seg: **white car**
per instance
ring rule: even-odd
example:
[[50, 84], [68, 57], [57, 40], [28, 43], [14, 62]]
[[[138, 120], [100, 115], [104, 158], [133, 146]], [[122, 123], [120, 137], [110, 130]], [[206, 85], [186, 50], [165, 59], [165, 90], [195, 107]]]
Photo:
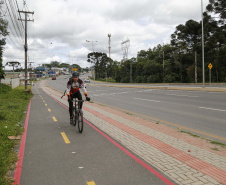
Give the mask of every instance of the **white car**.
[[84, 82], [85, 83], [90, 83], [90, 80], [89, 79], [85, 79]]

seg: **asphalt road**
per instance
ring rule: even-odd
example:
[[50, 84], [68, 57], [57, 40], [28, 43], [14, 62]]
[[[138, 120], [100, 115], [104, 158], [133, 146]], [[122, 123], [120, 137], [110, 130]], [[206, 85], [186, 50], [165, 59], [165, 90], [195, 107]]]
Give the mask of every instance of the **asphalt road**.
[[[98, 184], [106, 185], [127, 184], [135, 185], [140, 184], [155, 184], [160, 185], [164, 183], [108, 140], [102, 135], [87, 124], [84, 125], [84, 130], [82, 134], [78, 132], [77, 127], [71, 126], [69, 123], [69, 118], [68, 109], [61, 105], [40, 89], [38, 83], [32, 88], [34, 95], [32, 99], [27, 134], [26, 145], [24, 155], [20, 185], [41, 185], [53, 184], [56, 185], [61, 185], [65, 184], [76, 185], [89, 184], [87, 185]], [[66, 82], [63, 79], [54, 81], [48, 81], [56, 87], [60, 87], [59, 83]], [[63, 132], [70, 143], [66, 143], [62, 136]]]
[[[153, 89], [122, 88], [121, 87], [87, 86], [87, 91], [92, 100], [127, 111], [132, 114], [139, 114], [144, 117], [162, 123], [170, 125], [175, 124], [183, 128], [188, 128], [188, 131], [198, 135], [200, 135], [213, 140], [226, 143], [226, 92], [214, 92], [192, 91], [169, 90]], [[54, 88], [63, 92], [65, 89], [67, 80], [62, 77], [58, 77], [57, 80], [48, 80], [48, 84]], [[82, 75], [81, 78], [85, 78]]]

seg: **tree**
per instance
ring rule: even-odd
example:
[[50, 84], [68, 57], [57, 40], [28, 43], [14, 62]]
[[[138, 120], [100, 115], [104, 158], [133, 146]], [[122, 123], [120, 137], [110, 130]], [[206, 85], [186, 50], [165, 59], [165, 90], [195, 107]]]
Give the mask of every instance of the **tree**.
[[209, 0], [209, 3], [206, 8], [208, 12], [218, 14], [220, 19], [219, 18], [218, 23], [225, 26], [226, 22], [226, 1], [224, 0]]
[[6, 44], [5, 39], [5, 37], [9, 34], [7, 30], [8, 23], [4, 20], [1, 17], [1, 12], [0, 15], [0, 34], [2, 38], [0, 40], [0, 82], [2, 78], [3, 80], [4, 78], [4, 72], [3, 67], [2, 60], [4, 45]]
[[50, 63], [51, 67], [57, 67], [61, 64], [60, 63], [56, 61], [53, 61]]
[[95, 75], [95, 79], [101, 78], [105, 76], [106, 79], [107, 77], [107, 72], [106, 74], [107, 69], [107, 65], [108, 67], [111, 61], [112, 63], [112, 61], [109, 57], [108, 58], [106, 53], [96, 52], [91, 52], [93, 53], [89, 53], [87, 57], [88, 58], [87, 61], [94, 64]]
[[172, 39], [171, 44], [175, 46], [178, 46], [182, 48], [181, 46], [186, 46], [187, 50], [190, 51], [194, 52], [195, 56], [195, 81], [197, 84], [197, 51], [201, 44], [201, 24], [193, 20], [189, 20], [183, 25], [181, 24], [176, 27], [176, 31], [171, 36]]
[[205, 28], [205, 32], [206, 32], [210, 33], [206, 36], [208, 36], [206, 44], [206, 51], [207, 55], [206, 58], [210, 60], [212, 63], [214, 67], [212, 71], [214, 72], [212, 74], [213, 80], [220, 81], [225, 81], [226, 61], [225, 55], [226, 53], [226, 24], [225, 26], [226, 20], [226, 4], [225, 0], [209, 0], [210, 3], [206, 6], [207, 12], [204, 13], [204, 18], [206, 21]]

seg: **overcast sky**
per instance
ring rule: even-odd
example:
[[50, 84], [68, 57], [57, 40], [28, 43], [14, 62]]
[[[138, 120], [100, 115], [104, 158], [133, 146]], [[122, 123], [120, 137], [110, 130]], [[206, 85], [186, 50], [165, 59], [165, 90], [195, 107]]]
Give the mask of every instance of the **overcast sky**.
[[[108, 34], [111, 34], [111, 59], [119, 61], [123, 58], [123, 53], [121, 47], [121, 42], [129, 39], [130, 43], [128, 55], [128, 58], [136, 57], [138, 51], [151, 49], [158, 44], [167, 44], [170, 40], [170, 35], [174, 32], [176, 25], [183, 24], [190, 19], [201, 21], [201, 0], [110, 0], [25, 0], [29, 11], [34, 11], [34, 16], [29, 18], [34, 19], [34, 23], [28, 22], [29, 52], [29, 61], [34, 62], [33, 66], [37, 66], [44, 63], [49, 63], [52, 61], [57, 61], [61, 63], [78, 64], [82, 67], [88, 67], [92, 65], [87, 62], [87, 54], [92, 51], [109, 53], [108, 46]], [[21, 49], [12, 49], [14, 59], [7, 53], [4, 54], [3, 65], [8, 61], [16, 60], [21, 62], [24, 68], [24, 54], [23, 47], [21, 44]], [[23, 9], [23, 0], [17, 0], [20, 9]], [[205, 10], [208, 0], [203, 0]], [[92, 49], [92, 42], [86, 42], [86, 40], [95, 41]], [[7, 45], [7, 50], [14, 46]]]

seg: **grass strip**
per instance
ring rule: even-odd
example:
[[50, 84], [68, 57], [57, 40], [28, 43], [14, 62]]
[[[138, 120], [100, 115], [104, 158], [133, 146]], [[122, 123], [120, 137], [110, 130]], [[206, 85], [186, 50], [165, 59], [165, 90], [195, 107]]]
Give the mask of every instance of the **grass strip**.
[[25, 87], [21, 86], [14, 89], [4, 84], [0, 84], [0, 184], [8, 185], [12, 184], [13, 179], [10, 178], [9, 171], [13, 169], [13, 166], [16, 162], [18, 160], [17, 153], [15, 150], [16, 145], [19, 144], [19, 141], [13, 140], [9, 140], [7, 136], [15, 136], [22, 135], [23, 131], [24, 120], [26, 116], [26, 112], [29, 102], [33, 95], [28, 92], [25, 92]]

